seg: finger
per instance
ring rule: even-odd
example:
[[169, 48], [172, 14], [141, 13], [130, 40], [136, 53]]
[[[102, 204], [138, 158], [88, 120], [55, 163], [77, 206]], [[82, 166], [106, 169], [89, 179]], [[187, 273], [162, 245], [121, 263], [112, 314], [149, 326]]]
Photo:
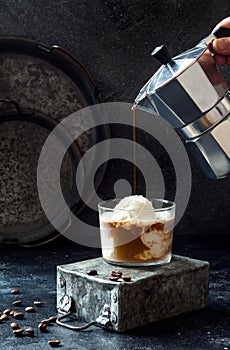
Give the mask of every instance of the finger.
[[230, 38], [219, 38], [221, 39], [217, 39], [213, 40], [212, 44], [212, 48], [213, 50], [216, 54], [225, 55], [230, 55]]
[[[222, 66], [223, 66], [227, 64], [228, 64], [227, 59], [227, 57], [226, 56], [216, 55], [214, 57], [213, 55], [215, 62]], [[229, 59], [229, 63], [230, 65], [230, 61]]]

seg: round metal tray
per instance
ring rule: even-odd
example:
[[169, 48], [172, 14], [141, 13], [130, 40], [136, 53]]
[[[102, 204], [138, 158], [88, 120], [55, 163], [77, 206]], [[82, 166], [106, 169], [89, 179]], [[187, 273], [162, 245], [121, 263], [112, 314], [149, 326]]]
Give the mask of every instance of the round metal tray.
[[[34, 41], [20, 38], [0, 38], [0, 99], [13, 102], [13, 110], [12, 103], [0, 103], [0, 138], [1, 168], [0, 181], [2, 182], [0, 198], [0, 211], [1, 215], [0, 234], [0, 242], [13, 243], [31, 245], [43, 243], [59, 235], [49, 223], [42, 210], [38, 197], [36, 183], [36, 173], [38, 156], [47, 136], [56, 124], [81, 108], [100, 102], [95, 84], [89, 72], [70, 54], [60, 47], [54, 46], [50, 47]], [[74, 168], [84, 153], [98, 142], [109, 137], [109, 129], [106, 125], [99, 128], [92, 128], [82, 133], [80, 131], [87, 130], [88, 121], [82, 113], [77, 118], [74, 126], [81, 134], [63, 161], [62, 179], [64, 196], [74, 212], [79, 214], [86, 206], [72, 186], [75, 172]], [[85, 166], [84, 172], [85, 185], [87, 185], [87, 176], [97, 159], [94, 153]], [[103, 178], [106, 167], [105, 163], [95, 175], [95, 187], [98, 188]], [[60, 211], [57, 216], [61, 215]]]

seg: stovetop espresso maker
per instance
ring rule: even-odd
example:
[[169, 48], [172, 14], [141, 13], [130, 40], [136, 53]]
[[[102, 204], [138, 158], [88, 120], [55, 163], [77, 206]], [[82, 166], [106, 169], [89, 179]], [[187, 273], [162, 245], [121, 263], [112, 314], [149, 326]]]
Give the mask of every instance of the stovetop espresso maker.
[[143, 87], [135, 100], [135, 106], [161, 116], [169, 122], [184, 139], [187, 147], [192, 151], [209, 179], [218, 179], [226, 177], [230, 172], [230, 93], [226, 82], [213, 57], [207, 46], [211, 43], [214, 38], [226, 37], [230, 36], [230, 29], [224, 28], [218, 28], [209, 36], [201, 41], [193, 48], [177, 56], [172, 59], [164, 45], [155, 48], [151, 54], [163, 64], [159, 69]]

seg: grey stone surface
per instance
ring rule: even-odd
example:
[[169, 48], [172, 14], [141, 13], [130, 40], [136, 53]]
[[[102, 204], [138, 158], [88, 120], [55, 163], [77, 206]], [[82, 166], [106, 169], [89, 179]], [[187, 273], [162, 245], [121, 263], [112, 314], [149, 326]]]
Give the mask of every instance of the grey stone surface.
[[[12, 301], [16, 299], [22, 299], [24, 304], [18, 309], [22, 310], [36, 299], [43, 303], [43, 307], [37, 308], [34, 314], [26, 314], [24, 319], [18, 324], [22, 327], [32, 326], [35, 330], [35, 334], [32, 338], [24, 336], [20, 338], [15, 337], [10, 326], [11, 319], [0, 324], [0, 336], [1, 350], [46, 350], [51, 349], [46, 342], [51, 339], [61, 339], [61, 349], [76, 350], [100, 350], [104, 348], [114, 350], [212, 350], [224, 350], [224, 347], [230, 348], [229, 323], [230, 316], [229, 243], [229, 237], [202, 237], [176, 236], [174, 243], [174, 253], [210, 262], [209, 302], [207, 308], [189, 313], [150, 323], [141, 327], [122, 333], [112, 332], [100, 327], [93, 327], [81, 332], [75, 332], [55, 325], [48, 327], [47, 333], [40, 333], [37, 328], [40, 321], [56, 313], [56, 265], [63, 265], [98, 257], [102, 254], [98, 249], [85, 248], [65, 239], [58, 239], [43, 246], [28, 249], [16, 246], [0, 246], [1, 259], [0, 264], [0, 311], [12, 306]], [[80, 326], [86, 323], [70, 319], [65, 320], [71, 325]], [[20, 288], [20, 293], [17, 297], [10, 294], [11, 288]]]
[[[12, 307], [12, 301], [16, 299], [22, 299], [24, 304], [18, 309], [22, 310], [36, 299], [40, 300], [44, 305], [33, 314], [26, 314], [24, 320], [19, 321], [21, 327], [31, 326], [36, 330], [33, 338], [26, 337], [16, 338], [13, 334], [10, 326], [11, 320], [0, 324], [0, 334], [1, 350], [46, 350], [51, 349], [46, 342], [50, 339], [61, 339], [61, 349], [79, 350], [99, 350], [103, 349], [122, 350], [185, 350], [218, 350], [230, 347], [229, 326], [230, 311], [229, 248], [229, 237], [212, 237], [208, 239], [201, 237], [176, 236], [174, 243], [174, 253], [210, 262], [209, 304], [207, 308], [159, 321], [153, 322], [125, 333], [111, 332], [99, 327], [94, 327], [82, 332], [76, 332], [54, 325], [49, 327], [47, 333], [40, 333], [37, 328], [40, 321], [56, 313], [56, 265], [63, 265], [98, 257], [102, 254], [98, 249], [85, 248], [65, 239], [58, 239], [43, 246], [27, 249], [16, 246], [6, 246], [0, 245], [1, 260], [0, 265], [0, 311], [8, 307]], [[67, 323], [77, 326], [85, 324], [76, 320], [66, 319]], [[20, 288], [20, 294], [16, 297], [10, 294], [11, 288]]]
[[[155, 267], [136, 268], [118, 267], [124, 276], [131, 276], [131, 282], [125, 282], [121, 279], [115, 282], [109, 280], [110, 273], [117, 268], [105, 262], [103, 258], [91, 259], [57, 267], [57, 306], [59, 310], [63, 311], [63, 301], [66, 296], [71, 297], [74, 303], [73, 311], [75, 317], [79, 320], [88, 322], [96, 320], [103, 313], [103, 309], [107, 304], [109, 309], [108, 323], [106, 323], [106, 327], [119, 332], [123, 332], [136, 327], [155, 321], [207, 307], [208, 301], [209, 264], [206, 262], [179, 256], [174, 256], [171, 263]], [[93, 268], [97, 271], [97, 276], [89, 276], [86, 272]]]

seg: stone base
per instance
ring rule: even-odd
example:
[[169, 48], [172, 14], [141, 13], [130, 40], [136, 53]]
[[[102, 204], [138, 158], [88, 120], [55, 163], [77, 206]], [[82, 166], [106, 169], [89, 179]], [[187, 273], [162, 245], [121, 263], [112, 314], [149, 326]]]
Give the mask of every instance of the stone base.
[[[97, 320], [99, 326], [103, 326], [114, 331], [121, 332], [155, 321], [196, 310], [206, 307], [208, 302], [209, 265], [208, 262], [193, 259], [174, 255], [171, 262], [168, 264], [154, 267], [119, 267], [113, 266], [107, 263], [101, 258], [92, 259], [80, 262], [59, 266], [57, 268], [57, 307], [59, 312], [65, 312], [69, 310], [66, 307], [68, 298], [73, 301], [73, 307], [74, 315], [78, 320], [88, 322], [93, 320]], [[115, 282], [109, 279], [112, 270], [117, 270], [121, 271], [123, 275], [128, 275], [132, 278], [130, 282], [125, 282], [121, 279]], [[97, 275], [93, 276], [86, 274], [89, 269], [97, 269]]]

